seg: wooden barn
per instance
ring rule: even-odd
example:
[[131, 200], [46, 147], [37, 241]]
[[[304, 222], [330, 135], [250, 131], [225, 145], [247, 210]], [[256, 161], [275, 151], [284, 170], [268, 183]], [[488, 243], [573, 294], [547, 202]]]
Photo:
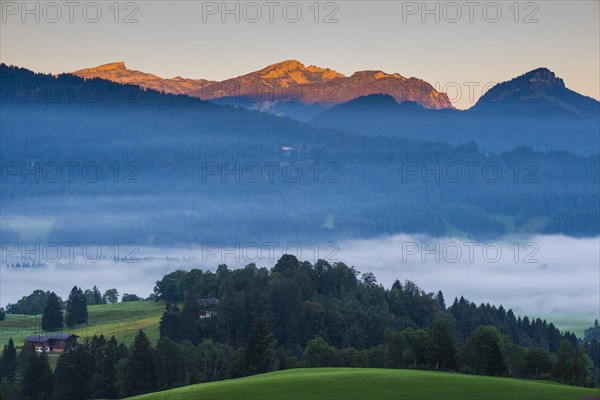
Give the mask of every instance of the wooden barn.
[[30, 336], [25, 339], [25, 344], [34, 347], [37, 352], [59, 353], [67, 350], [76, 345], [78, 336], [73, 334], [51, 334], [43, 336], [36, 335]]
[[198, 309], [198, 318], [202, 319], [214, 317], [216, 314], [216, 309], [219, 303], [219, 300], [214, 298], [207, 299], [200, 299], [197, 301]]

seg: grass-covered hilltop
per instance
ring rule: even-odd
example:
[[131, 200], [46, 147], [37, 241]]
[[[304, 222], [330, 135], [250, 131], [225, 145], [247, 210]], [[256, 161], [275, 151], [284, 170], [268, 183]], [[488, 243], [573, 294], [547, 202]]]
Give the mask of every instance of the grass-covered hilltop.
[[395, 399], [418, 400], [429, 400], [441, 397], [448, 399], [473, 400], [487, 399], [502, 400], [579, 400], [582, 396], [597, 397], [600, 393], [598, 389], [577, 388], [548, 382], [536, 382], [513, 379], [473, 376], [438, 372], [407, 370], [370, 369], [318, 368], [284, 371], [220, 382], [195, 385], [136, 397], [131, 399], [142, 400], [194, 400], [204, 398], [214, 400], [244, 399], [249, 400], [322, 400], [386, 400]]
[[113, 399], [171, 390], [141, 397], [151, 399], [241, 398], [248, 399], [368, 399], [387, 398], [430, 399], [442, 394], [447, 398], [540, 399], [575, 399], [598, 396], [600, 357], [600, 328], [597, 323], [580, 338], [570, 332], [562, 332], [552, 323], [541, 319], [515, 315], [512, 310], [487, 304], [477, 305], [461, 297], [447, 304], [442, 291], [427, 293], [413, 282], [396, 280], [390, 288], [383, 287], [372, 273], [363, 274], [341, 262], [301, 262], [293, 255], [285, 255], [269, 270], [252, 264], [233, 270], [222, 264], [214, 271], [196, 269], [171, 272], [155, 284], [154, 293], [144, 300], [134, 294], [124, 294], [119, 304], [116, 288], [107, 290], [103, 297], [97, 287], [85, 291], [75, 286], [65, 302], [53, 292], [37, 291], [8, 306], [0, 325], [4, 347], [0, 359], [1, 399]]

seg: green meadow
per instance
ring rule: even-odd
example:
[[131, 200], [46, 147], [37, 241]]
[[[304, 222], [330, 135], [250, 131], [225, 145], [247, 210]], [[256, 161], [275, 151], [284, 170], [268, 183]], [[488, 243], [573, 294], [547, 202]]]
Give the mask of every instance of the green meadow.
[[546, 382], [477, 376], [451, 373], [409, 370], [325, 368], [289, 370], [244, 378], [196, 385], [130, 398], [137, 400], [195, 400], [200, 399], [223, 400], [371, 400], [383, 399], [430, 400], [436, 399], [459, 400], [579, 400], [583, 397], [600, 397], [600, 389], [587, 389]]
[[[88, 306], [89, 317], [87, 325], [73, 329], [65, 328], [60, 332], [67, 333], [73, 333], [83, 338], [102, 334], [107, 338], [114, 336], [121, 342], [130, 345], [133, 341], [134, 336], [139, 329], [143, 330], [154, 343], [159, 339], [159, 322], [164, 310], [164, 302], [140, 301], [102, 305]], [[12, 337], [17, 347], [22, 346], [24, 340], [28, 335], [40, 334], [41, 316], [9, 315], [0, 324], [0, 349]]]

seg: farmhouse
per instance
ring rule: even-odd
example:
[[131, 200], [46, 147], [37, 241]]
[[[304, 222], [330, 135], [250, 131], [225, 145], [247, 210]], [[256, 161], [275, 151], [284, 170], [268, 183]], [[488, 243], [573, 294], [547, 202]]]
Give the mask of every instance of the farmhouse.
[[37, 352], [50, 352], [59, 353], [67, 350], [76, 345], [78, 336], [71, 334], [49, 334], [51, 335], [42, 336], [36, 335], [30, 336], [25, 339], [25, 344], [34, 347]]
[[219, 300], [214, 298], [208, 299], [199, 299], [197, 303], [198, 305], [198, 317], [201, 319], [208, 318], [212, 317], [216, 315], [216, 308], [219, 304]]

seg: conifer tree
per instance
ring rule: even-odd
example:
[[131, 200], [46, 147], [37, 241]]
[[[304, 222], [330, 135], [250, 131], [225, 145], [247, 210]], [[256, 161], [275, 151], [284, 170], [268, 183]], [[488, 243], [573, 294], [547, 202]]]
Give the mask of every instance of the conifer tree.
[[156, 389], [157, 375], [152, 347], [148, 338], [144, 332], [140, 330], [136, 336], [132, 347], [130, 356], [125, 367], [125, 390], [128, 396], [133, 396], [154, 391]]
[[20, 365], [20, 373], [22, 389], [22, 398], [25, 400], [51, 400], [53, 389], [53, 377], [46, 353], [37, 354], [35, 350], [30, 345], [23, 348], [19, 357]]
[[246, 351], [246, 362], [249, 371], [254, 374], [258, 374], [268, 372], [272, 370], [275, 361], [274, 348], [276, 344], [276, 340], [273, 335], [268, 329], [267, 325], [262, 320], [258, 320], [251, 330]]
[[50, 331], [62, 329], [64, 324], [63, 319], [63, 313], [61, 309], [59, 297], [53, 292], [47, 298], [42, 317], [41, 326], [42, 330], [46, 330]]
[[93, 370], [93, 360], [88, 351], [88, 345], [84, 344], [75, 347], [64, 353], [59, 357], [54, 375], [55, 379], [55, 383], [54, 394], [56, 399], [85, 400], [90, 398], [91, 391], [90, 389]]
[[2, 371], [0, 375], [0, 380], [4, 377], [8, 379], [12, 383], [15, 379], [17, 368], [17, 356], [16, 349], [12, 337], [8, 340], [8, 344], [4, 346], [1, 358], [0, 359], [0, 370]]
[[84, 294], [81, 289], [76, 286], [72, 289], [67, 301], [66, 310], [66, 314], [65, 321], [67, 326], [72, 327], [82, 324], [86, 324], [88, 320], [87, 301]]

